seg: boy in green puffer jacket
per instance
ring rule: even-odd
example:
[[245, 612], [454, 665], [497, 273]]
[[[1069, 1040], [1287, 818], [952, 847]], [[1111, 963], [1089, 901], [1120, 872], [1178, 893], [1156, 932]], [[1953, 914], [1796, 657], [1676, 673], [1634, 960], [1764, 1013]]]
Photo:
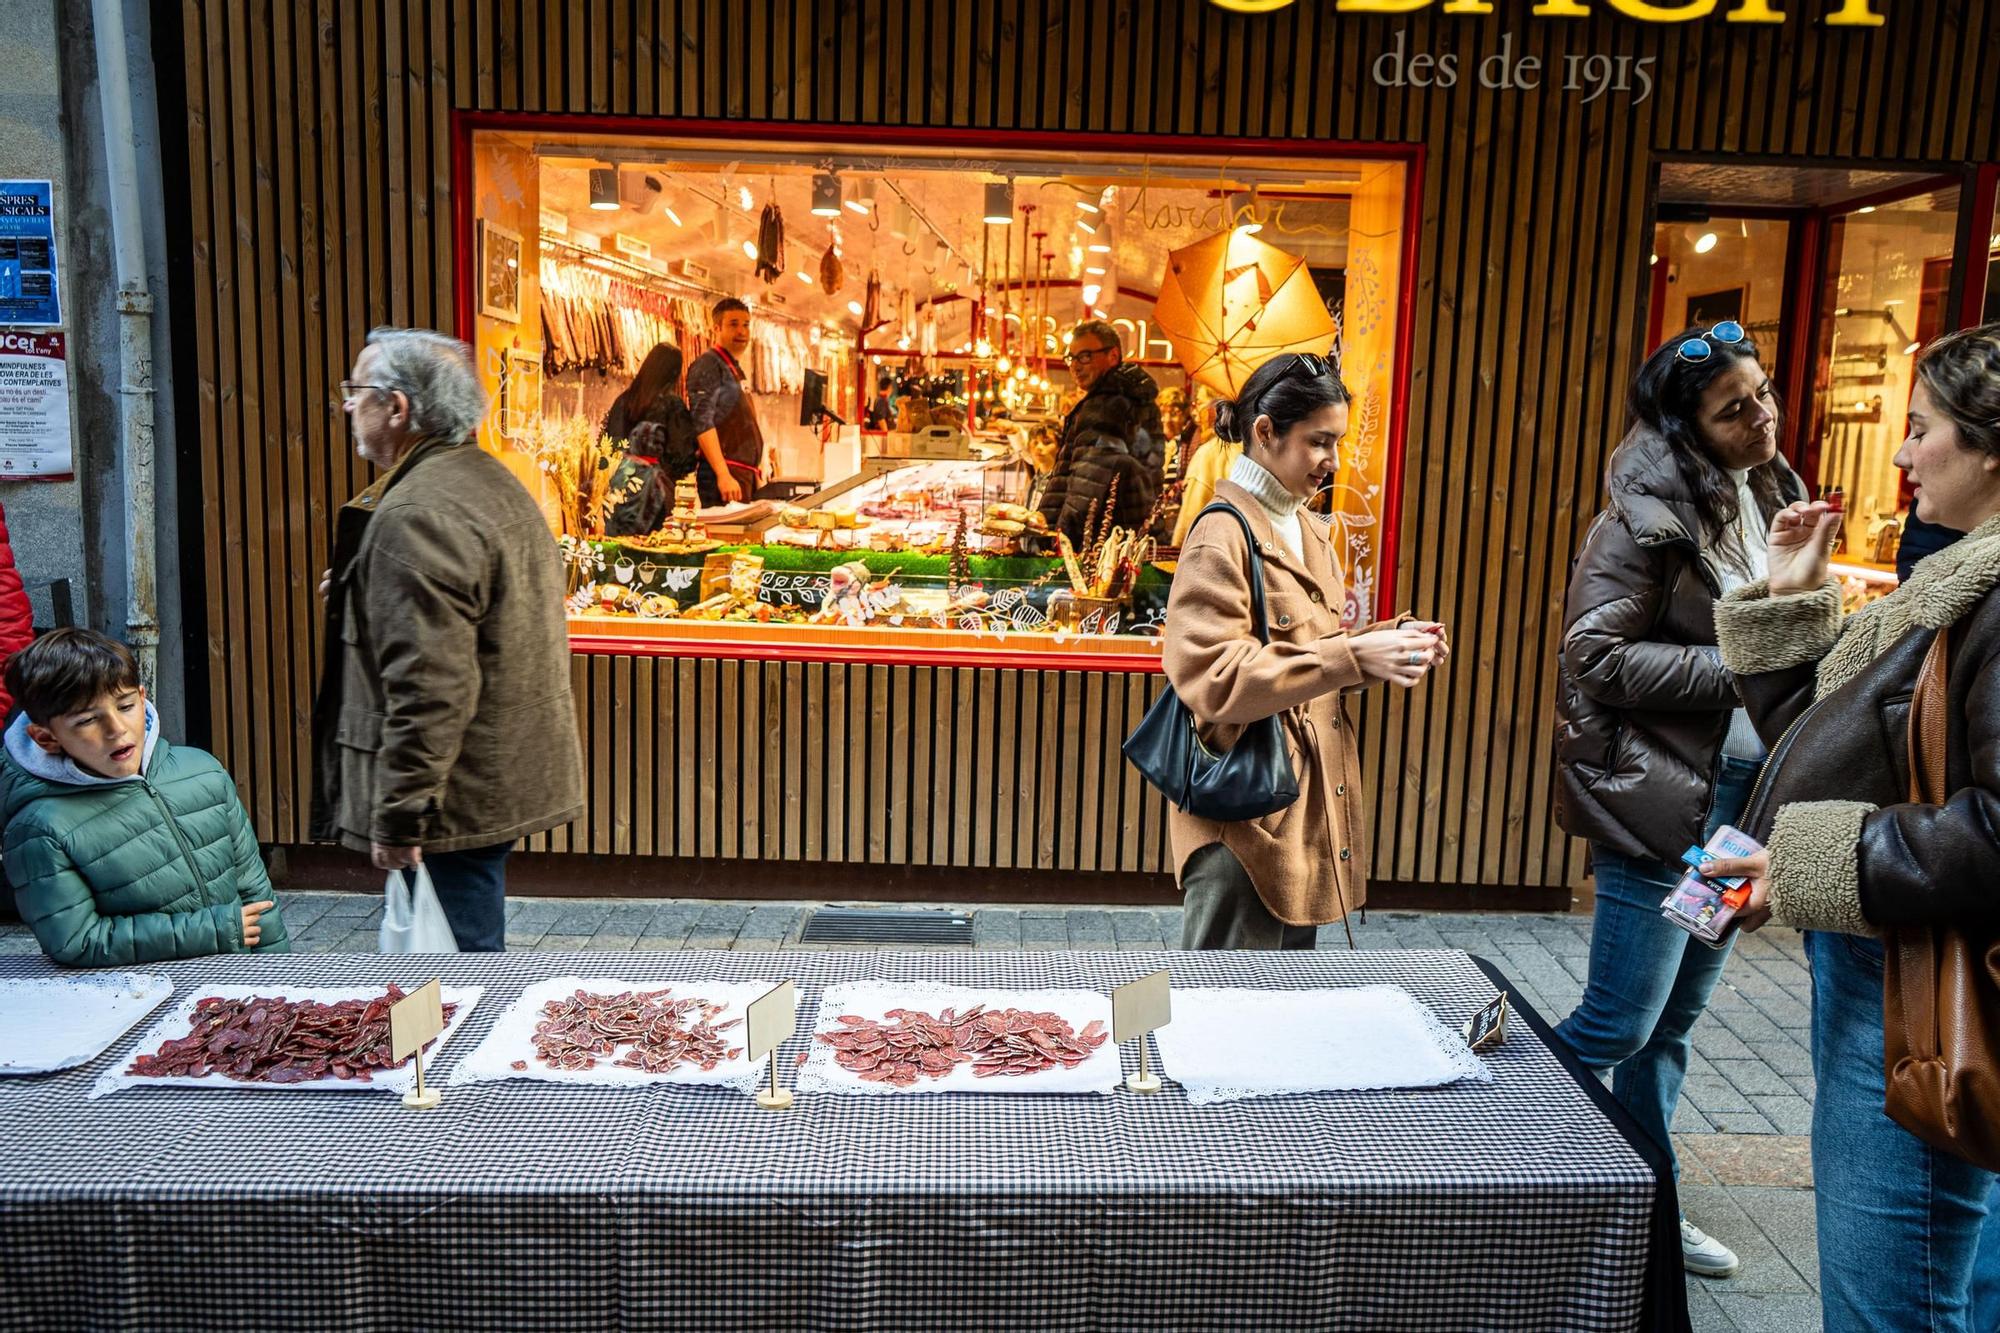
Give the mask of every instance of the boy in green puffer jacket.
[[140, 684], [136, 660], [126, 646], [90, 630], [60, 629], [39, 639], [7, 662], [4, 682], [22, 711], [5, 733], [5, 759], [0, 761], [0, 816], [5, 820], [4, 863], [20, 912], [53, 962], [76, 966], [119, 966], [247, 950], [286, 952], [289, 943], [253, 833], [232, 781], [213, 755], [190, 747], [172, 747], [158, 735], [158, 719]]

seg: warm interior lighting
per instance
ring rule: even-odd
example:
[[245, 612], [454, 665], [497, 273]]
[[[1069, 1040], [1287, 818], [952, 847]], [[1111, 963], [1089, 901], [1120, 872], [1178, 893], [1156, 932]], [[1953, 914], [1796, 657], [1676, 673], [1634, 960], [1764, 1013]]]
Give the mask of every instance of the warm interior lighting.
[[1011, 182], [995, 182], [985, 185], [983, 220], [990, 225], [1010, 225], [1013, 219], [1013, 187]]
[[616, 211], [620, 208], [619, 189], [616, 168], [590, 168], [588, 176], [590, 208], [599, 211]]
[[1719, 239], [1714, 232], [1705, 232], [1695, 242], [1693, 248], [1697, 254], [1707, 254], [1717, 246]]
[[839, 217], [841, 212], [841, 187], [838, 177], [832, 173], [822, 172], [814, 176], [810, 213], [820, 217]]

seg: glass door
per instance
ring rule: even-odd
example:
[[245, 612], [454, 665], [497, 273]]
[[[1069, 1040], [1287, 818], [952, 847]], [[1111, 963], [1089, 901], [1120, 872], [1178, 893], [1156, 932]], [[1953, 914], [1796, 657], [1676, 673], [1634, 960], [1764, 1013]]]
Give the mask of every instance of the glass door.
[[1834, 208], [1823, 213], [1824, 257], [1814, 322], [1816, 353], [1804, 476], [1820, 495], [1838, 489], [1844, 496], [1846, 518], [1836, 558], [1853, 605], [1894, 588], [1897, 555], [1909, 513], [1909, 494], [1893, 459], [1904, 436], [1915, 360], [1925, 343], [1951, 326], [1947, 307], [1961, 190], [1955, 185], [1899, 199]]

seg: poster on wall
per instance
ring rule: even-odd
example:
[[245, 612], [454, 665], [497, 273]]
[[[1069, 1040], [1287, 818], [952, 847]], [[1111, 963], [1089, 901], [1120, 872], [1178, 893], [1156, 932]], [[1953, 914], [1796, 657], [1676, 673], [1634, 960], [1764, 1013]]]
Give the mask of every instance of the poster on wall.
[[0, 481], [70, 477], [73, 467], [65, 339], [62, 333], [7, 332], [0, 334]]
[[0, 180], [0, 326], [19, 327], [57, 326], [61, 323], [51, 182], [44, 180]]

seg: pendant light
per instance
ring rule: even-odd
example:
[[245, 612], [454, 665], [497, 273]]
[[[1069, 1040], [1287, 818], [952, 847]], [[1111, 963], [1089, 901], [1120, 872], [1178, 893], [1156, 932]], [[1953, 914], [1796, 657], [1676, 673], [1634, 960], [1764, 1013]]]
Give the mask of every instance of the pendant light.
[[588, 175], [590, 208], [599, 211], [617, 211], [620, 205], [618, 174], [614, 167], [590, 168]]
[[833, 218], [841, 216], [841, 186], [838, 176], [830, 172], [822, 172], [815, 175], [813, 182], [811, 212], [815, 216]]
[[1011, 181], [988, 183], [985, 187], [984, 221], [989, 225], [1010, 225], [1013, 219], [1013, 186]]

